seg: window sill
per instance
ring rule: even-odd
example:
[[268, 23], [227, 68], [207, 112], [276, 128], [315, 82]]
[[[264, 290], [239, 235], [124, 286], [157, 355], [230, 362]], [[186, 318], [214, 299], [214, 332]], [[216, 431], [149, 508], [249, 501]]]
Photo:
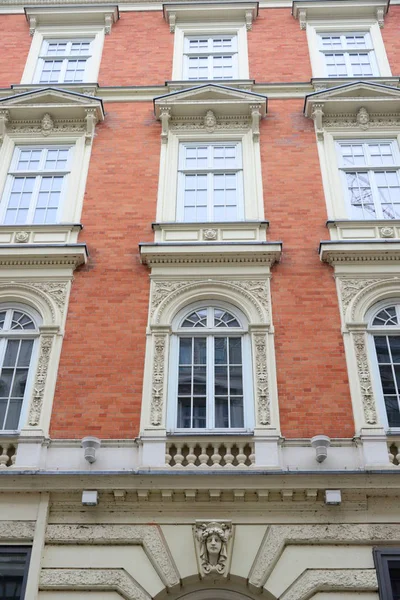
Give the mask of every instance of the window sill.
[[48, 244], [73, 244], [77, 243], [78, 236], [83, 226], [80, 224], [67, 224], [23, 225], [0, 225], [0, 246], [7, 245], [32, 245], [39, 244], [43, 245]]
[[355, 240], [368, 242], [374, 240], [376, 241], [388, 239], [400, 239], [400, 219], [387, 220], [364, 220], [338, 219], [327, 221], [327, 227], [330, 233], [330, 237], [332, 241], [342, 241]]
[[153, 223], [152, 227], [155, 232], [155, 242], [159, 243], [163, 242], [168, 243], [213, 241], [218, 242], [245, 241], [266, 241], [266, 233], [269, 223], [266, 221], [244, 221], [240, 222], [202, 223]]
[[358, 82], [366, 82], [389, 86], [397, 88], [400, 87], [400, 77], [391, 77], [373, 76], [371, 77], [351, 77], [329, 78], [312, 78], [311, 83], [315, 91], [319, 91], [342, 86], [348, 84]]

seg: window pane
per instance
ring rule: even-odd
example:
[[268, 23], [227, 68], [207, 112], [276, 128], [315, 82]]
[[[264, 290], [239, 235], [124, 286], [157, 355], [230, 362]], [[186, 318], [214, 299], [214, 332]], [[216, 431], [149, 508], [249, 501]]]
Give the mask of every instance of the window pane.
[[178, 395], [190, 395], [191, 393], [192, 369], [192, 367], [181, 367], [179, 368], [178, 391]]
[[[400, 336], [389, 336], [388, 338], [393, 362], [395, 363], [399, 363], [400, 365]], [[379, 362], [383, 362], [385, 361], [381, 361]]]
[[384, 365], [380, 365], [379, 367], [381, 379], [382, 386], [384, 394], [395, 394], [396, 392], [392, 367]]
[[193, 358], [194, 364], [200, 364], [205, 365], [206, 363], [206, 338], [194, 338], [194, 345]]
[[235, 367], [230, 366], [229, 369], [230, 395], [242, 395], [243, 393], [242, 374], [242, 370], [241, 366], [233, 366]]
[[215, 426], [218, 428], [229, 428], [229, 412], [228, 397], [217, 397], [215, 400]]
[[241, 397], [231, 398], [231, 427], [236, 428], [243, 428], [244, 426], [243, 398]]
[[193, 399], [193, 421], [192, 428], [206, 428], [206, 398], [204, 397], [201, 398], [197, 397]]
[[192, 361], [192, 338], [182, 338], [181, 337], [180, 342], [179, 362], [182, 366], [182, 364], [186, 364], [190, 365]]
[[374, 319], [373, 324], [374, 326], [385, 325], [397, 325], [398, 323], [396, 312], [396, 308], [393, 306], [384, 309], [378, 313]]
[[178, 409], [177, 428], [191, 428], [191, 398], [178, 398]]
[[215, 366], [215, 395], [226, 395], [228, 392], [228, 371], [227, 366]]
[[199, 396], [204, 396], [206, 393], [206, 367], [199, 367], [195, 366], [193, 370], [193, 394]]
[[215, 351], [215, 364], [227, 364], [227, 338], [224, 338], [216, 337], [214, 341]]
[[387, 415], [389, 427], [400, 427], [400, 415], [399, 406], [397, 398], [393, 396], [385, 395], [384, 398]]
[[22, 400], [16, 399], [12, 399], [9, 404], [9, 408], [6, 420], [5, 427], [6, 430], [14, 430], [18, 429], [19, 420], [22, 406]]
[[229, 338], [229, 346], [230, 364], [233, 364], [240, 365], [242, 362], [241, 339], [242, 338], [239, 337], [235, 338]]
[[390, 358], [388, 346], [387, 344], [387, 340], [386, 336], [375, 336], [374, 338], [377, 355], [378, 362], [379, 364], [386, 363], [390, 363]]

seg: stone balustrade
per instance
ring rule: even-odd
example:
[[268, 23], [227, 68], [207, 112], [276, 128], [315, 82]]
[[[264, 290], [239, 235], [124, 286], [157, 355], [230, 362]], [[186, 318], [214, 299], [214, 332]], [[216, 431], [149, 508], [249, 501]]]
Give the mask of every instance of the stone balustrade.
[[217, 469], [221, 468], [228, 469], [246, 469], [255, 464], [254, 445], [252, 439], [226, 439], [216, 438], [208, 439], [204, 438], [184, 439], [174, 439], [167, 441], [166, 465], [175, 469]]
[[13, 441], [8, 440], [0, 438], [0, 469], [5, 469], [9, 467], [14, 466], [16, 458], [17, 448], [17, 444]]

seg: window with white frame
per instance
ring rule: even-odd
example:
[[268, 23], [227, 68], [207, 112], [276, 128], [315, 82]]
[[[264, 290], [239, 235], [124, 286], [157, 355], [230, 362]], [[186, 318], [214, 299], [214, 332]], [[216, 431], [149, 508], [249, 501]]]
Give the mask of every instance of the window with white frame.
[[221, 80], [234, 79], [238, 77], [238, 54], [237, 35], [227, 35], [185, 36], [184, 41], [184, 48], [183, 75], [184, 79], [193, 80]]
[[6, 225], [44, 224], [60, 222], [59, 214], [66, 188], [70, 166], [72, 150], [70, 146], [50, 146], [46, 147], [32, 146], [17, 146], [14, 151], [1, 203], [1, 222]]
[[35, 83], [49, 84], [68, 83], [79, 83], [87, 81], [87, 74], [88, 64], [92, 55], [92, 50], [91, 48], [93, 40], [88, 38], [81, 39], [44, 39], [41, 48], [34, 80]]
[[27, 398], [27, 393], [31, 374], [32, 360], [36, 343], [39, 335], [38, 326], [39, 318], [32, 311], [28, 311], [23, 307], [0, 307], [0, 431], [18, 430], [24, 402]]
[[351, 218], [356, 219], [393, 219], [400, 218], [400, 157], [398, 145], [394, 140], [356, 140], [352, 141], [337, 141], [337, 147], [339, 158], [339, 168]]
[[347, 77], [366, 77], [379, 76], [379, 71], [372, 42], [371, 36], [369, 32], [359, 32], [355, 33], [318, 33], [319, 49], [322, 56], [325, 69], [325, 76], [330, 78]]
[[379, 373], [379, 395], [383, 402], [387, 423], [390, 428], [396, 428], [400, 427], [400, 303], [393, 303], [373, 312], [369, 325], [369, 329], [373, 339], [376, 364], [375, 372]]
[[243, 191], [243, 180], [241, 146], [240, 142], [231, 142], [229, 143], [180, 143], [179, 157], [177, 220], [185, 222], [222, 222], [244, 220]]
[[175, 333], [172, 351], [172, 365], [174, 373], [170, 397], [173, 404], [173, 429], [184, 430], [203, 430], [208, 429], [241, 430], [249, 426], [249, 416], [246, 407], [246, 390], [249, 384], [247, 380], [251, 376], [249, 340], [242, 320], [232, 311], [218, 306], [205, 306], [186, 313], [179, 323]]

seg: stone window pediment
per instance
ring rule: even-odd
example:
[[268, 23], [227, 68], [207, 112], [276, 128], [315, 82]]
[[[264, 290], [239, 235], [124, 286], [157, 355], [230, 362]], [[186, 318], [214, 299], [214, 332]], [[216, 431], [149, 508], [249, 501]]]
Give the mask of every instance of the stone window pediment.
[[207, 84], [202, 86], [157, 97], [154, 101], [155, 116], [162, 122], [162, 138], [166, 138], [170, 127], [187, 130], [191, 129], [196, 130], [202, 129], [206, 133], [212, 133], [216, 130], [227, 129], [245, 129], [252, 128], [254, 137], [259, 137], [259, 121], [267, 114], [267, 99], [264, 95], [213, 84]]
[[199, 21], [208, 22], [239, 22], [246, 23], [246, 29], [251, 30], [253, 22], [258, 14], [259, 2], [237, 2], [233, 3], [219, 2], [198, 2], [194, 3], [163, 3], [163, 12], [165, 20], [169, 23], [171, 32], [175, 32], [175, 25]]
[[301, 29], [306, 29], [306, 26], [309, 21], [321, 21], [343, 19], [348, 19], [357, 22], [363, 19], [372, 19], [377, 21], [380, 27], [383, 27], [384, 21], [384, 17], [388, 11], [389, 3], [385, 0], [322, 0], [318, 1], [312, 0], [294, 0], [292, 6], [292, 15], [299, 21]]

